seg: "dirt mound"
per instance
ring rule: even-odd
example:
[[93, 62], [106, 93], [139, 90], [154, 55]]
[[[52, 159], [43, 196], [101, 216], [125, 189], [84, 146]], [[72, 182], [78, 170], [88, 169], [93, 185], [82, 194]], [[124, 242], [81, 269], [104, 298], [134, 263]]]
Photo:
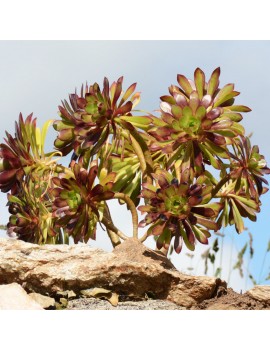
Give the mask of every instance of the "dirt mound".
[[247, 293], [243, 294], [239, 294], [234, 291], [230, 288], [224, 290], [217, 294], [217, 296], [211, 299], [206, 300], [199, 304], [192, 309], [209, 310], [265, 310], [263, 309], [270, 310], [270, 302], [259, 301], [254, 299]]

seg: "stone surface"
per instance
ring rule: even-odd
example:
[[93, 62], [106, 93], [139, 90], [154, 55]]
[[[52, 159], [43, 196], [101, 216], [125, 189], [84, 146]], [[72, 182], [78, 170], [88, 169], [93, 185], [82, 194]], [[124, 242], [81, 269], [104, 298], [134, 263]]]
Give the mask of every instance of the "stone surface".
[[11, 283], [11, 284], [4, 285], [0, 285], [0, 310], [41, 310], [43, 309], [41, 305], [34, 300], [29, 296], [28, 296], [26, 292], [19, 284], [15, 283]]
[[119, 302], [117, 306], [112, 306], [108, 301], [92, 298], [84, 298], [80, 299], [69, 301], [67, 308], [69, 310], [185, 310], [185, 307], [181, 307], [174, 303], [164, 300], [155, 300], [137, 301], [133, 301]]
[[171, 262], [160, 253], [147, 248], [136, 239], [129, 239], [115, 248], [113, 252], [109, 253], [99, 249], [95, 249], [83, 244], [79, 245], [48, 245], [40, 246], [12, 239], [0, 239], [0, 285], [18, 281], [29, 292], [36, 292], [53, 296], [59, 291], [72, 290], [77, 294], [80, 290], [98, 287], [110, 290], [120, 295], [143, 298], [147, 295], [157, 299], [168, 300], [180, 306], [189, 308], [207, 299], [214, 297], [219, 287], [227, 285], [218, 278], [210, 277], [200, 277], [183, 274], [175, 269]]
[[38, 303], [45, 309], [49, 308], [53, 308], [55, 305], [55, 299], [44, 295], [42, 295], [38, 293], [30, 293], [29, 296]]
[[215, 302], [217, 303], [211, 304], [205, 309], [208, 310], [238, 310], [238, 308], [232, 305], [227, 304], [223, 303]]
[[270, 286], [255, 286], [254, 288], [250, 289], [247, 293], [250, 297], [261, 302], [265, 303], [270, 304]]
[[65, 290], [67, 291], [59, 291], [56, 293], [59, 298], [62, 297], [69, 299], [77, 298], [76, 297], [76, 293], [75, 295], [74, 291], [70, 290]]

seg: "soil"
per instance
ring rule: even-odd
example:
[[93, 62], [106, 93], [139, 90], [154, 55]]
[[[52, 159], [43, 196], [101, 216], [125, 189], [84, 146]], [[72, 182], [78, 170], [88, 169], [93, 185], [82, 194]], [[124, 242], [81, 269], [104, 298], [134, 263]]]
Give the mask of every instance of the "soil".
[[[80, 298], [68, 301], [67, 310], [185, 310], [186, 308], [165, 300], [160, 300], [148, 299], [139, 301], [133, 300], [126, 300], [124, 296], [122, 296], [117, 306], [113, 307], [107, 300], [92, 298]], [[243, 294], [239, 294], [230, 289], [225, 289], [225, 288], [218, 291], [216, 297], [204, 301], [195, 307], [190, 308], [193, 310], [270, 310], [270, 304], [266, 304], [260, 301], [257, 301], [249, 296], [247, 293]]]

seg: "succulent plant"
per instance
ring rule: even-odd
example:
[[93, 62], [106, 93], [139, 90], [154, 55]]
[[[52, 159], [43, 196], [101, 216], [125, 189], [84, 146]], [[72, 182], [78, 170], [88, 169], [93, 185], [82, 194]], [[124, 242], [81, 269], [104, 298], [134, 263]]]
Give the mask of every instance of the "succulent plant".
[[58, 218], [56, 224], [57, 227], [64, 227], [68, 235], [72, 235], [75, 243], [82, 241], [87, 242], [90, 238], [95, 239], [97, 223], [101, 221], [105, 205], [103, 200], [108, 200], [114, 198], [114, 192], [112, 191], [113, 181], [116, 175], [114, 172], [107, 175], [100, 184], [94, 185], [98, 170], [98, 166], [95, 160], [88, 171], [80, 166], [79, 164], [72, 160], [71, 169], [74, 175], [69, 178], [62, 178], [54, 177], [52, 180], [55, 186], [51, 191], [51, 193], [54, 198], [53, 207], [52, 205], [54, 217]]
[[57, 243], [59, 239], [59, 229], [55, 228], [55, 220], [52, 215], [52, 208], [46, 190], [47, 186], [42, 181], [40, 186], [28, 179], [29, 180], [21, 184], [20, 192], [15, 196], [8, 193], [8, 201], [9, 211], [11, 215], [7, 226], [9, 235], [14, 234], [15, 233], [18, 239], [38, 244], [53, 243]]
[[136, 83], [132, 84], [121, 97], [123, 77], [121, 77], [110, 86], [107, 78], [104, 78], [103, 89], [102, 91], [97, 83], [90, 86], [86, 85], [84, 89], [82, 85], [80, 97], [77, 93], [69, 95], [70, 104], [66, 101], [62, 102], [63, 106], [59, 106], [59, 111], [61, 119], [54, 122], [54, 127], [58, 132], [58, 136], [54, 143], [55, 147], [65, 155], [74, 150], [76, 157], [88, 151], [91, 156], [97, 153], [101, 147], [109, 140], [109, 135], [117, 136], [117, 123], [115, 118], [125, 116], [129, 122], [132, 110], [140, 100], [140, 93], [134, 93], [136, 87]]
[[235, 180], [235, 192], [241, 191], [245, 191], [246, 195], [257, 201], [259, 200], [259, 196], [265, 191], [263, 184], [264, 183], [268, 186], [268, 182], [263, 176], [266, 174], [270, 174], [270, 170], [267, 166], [264, 156], [259, 153], [259, 149], [257, 145], [251, 147], [250, 138], [241, 136], [243, 137], [235, 139], [233, 145], [232, 145], [234, 152], [229, 154], [232, 159], [230, 166], [230, 177]]
[[[220, 68], [215, 69], [207, 83], [203, 71], [197, 67], [192, 81], [179, 74], [177, 78], [179, 86], [172, 85], [169, 89], [170, 95], [161, 96], [160, 117], [150, 114], [136, 115], [139, 111], [133, 109], [140, 99], [140, 93], [135, 93], [136, 84], [132, 84], [123, 94], [122, 90], [123, 76], [110, 85], [105, 77], [102, 92], [98, 84], [82, 86], [80, 94], [73, 94], [59, 106], [60, 120], [54, 120], [53, 127], [59, 133], [54, 143], [57, 152], [44, 153], [44, 145], [47, 129], [53, 121], [48, 121], [41, 131], [36, 126], [36, 120], [30, 115], [24, 120], [20, 114], [14, 138], [8, 132], [4, 143], [0, 145], [0, 189], [8, 194], [8, 204], [11, 215], [8, 225], [9, 234], [15, 233], [19, 239], [39, 243], [67, 243], [70, 235], [76, 243], [95, 239], [97, 223], [105, 227], [114, 247], [128, 237], [114, 225], [107, 200], [118, 199], [120, 204], [126, 204], [132, 215], [133, 237], [143, 242], [150, 235], [156, 236], [157, 248], [167, 250], [172, 242], [177, 253], [181, 252], [183, 243], [191, 250], [195, 249], [196, 241], [207, 245], [211, 230], [217, 231], [221, 226], [234, 225], [238, 234], [244, 230], [243, 217], [255, 221], [261, 205], [260, 197], [268, 190], [264, 185], [268, 184], [264, 176], [270, 174], [270, 170], [257, 146], [252, 146], [241, 124], [242, 113], [251, 111], [248, 107], [234, 104], [234, 98], [239, 94], [230, 83], [219, 89]], [[54, 156], [64, 156], [73, 151], [69, 168], [58, 164]], [[139, 239], [137, 205], [145, 217], [140, 223], [140, 227], [149, 226], [147, 232]], [[218, 170], [218, 179], [214, 175], [211, 168]]]
[[0, 144], [0, 188], [2, 192], [7, 192], [11, 190], [12, 194], [16, 194], [25, 175], [32, 174], [34, 170], [40, 177], [44, 173], [42, 172], [53, 171], [60, 168], [53, 159], [54, 156], [57, 156], [58, 152], [45, 153], [44, 150], [45, 139], [48, 128], [52, 122], [51, 120], [47, 121], [44, 125], [41, 131], [36, 125], [36, 118], [33, 119], [33, 114], [29, 115], [24, 121], [21, 113], [19, 117], [19, 123], [15, 122], [15, 138], [6, 132], [7, 139], [5, 139], [5, 143]]
[[225, 227], [228, 225], [235, 225], [236, 231], [239, 233], [243, 232], [245, 228], [243, 218], [248, 218], [252, 221], [256, 221], [256, 213], [260, 212], [260, 208], [261, 202], [252, 199], [247, 197], [245, 192], [240, 192], [236, 195], [234, 189], [235, 184], [230, 180], [223, 187], [217, 197], [220, 197], [220, 201], [224, 204], [223, 210], [222, 210], [217, 222], [221, 226]]
[[228, 84], [219, 90], [219, 84], [220, 68], [215, 69], [207, 83], [204, 72], [198, 68], [194, 71], [194, 81], [188, 79], [182, 75], [177, 75], [177, 79], [179, 86], [172, 85], [169, 89], [170, 95], [162, 96], [160, 105], [161, 111], [161, 119], [154, 119], [153, 122], [155, 126], [147, 132], [157, 139], [152, 143], [151, 147], [154, 151], [160, 149], [173, 157], [168, 163], [169, 168], [178, 159], [178, 166], [185, 168], [190, 167], [193, 172], [200, 174], [204, 171], [204, 164], [210, 164], [217, 169], [221, 169], [222, 165], [221, 159], [229, 159], [227, 145], [228, 140], [244, 134], [244, 128], [239, 123], [242, 119], [240, 112], [250, 112], [249, 108], [245, 106], [233, 105], [235, 96], [239, 95], [239, 92], [235, 91], [233, 84]]
[[194, 244], [196, 239], [203, 244], [207, 244], [210, 236], [209, 229], [218, 230], [219, 226], [215, 220], [223, 206], [221, 203], [210, 203], [212, 187], [204, 184], [195, 183], [191, 184], [188, 176], [189, 172], [182, 172], [180, 179], [173, 178], [171, 174], [163, 170], [160, 170], [153, 175], [156, 181], [157, 185], [147, 184], [143, 184], [143, 189], [141, 193], [141, 197], [146, 200], [146, 205], [139, 206], [138, 209], [143, 213], [147, 213], [144, 220], [140, 222], [139, 226], [151, 225], [147, 232], [148, 235], [158, 235], [157, 246], [159, 249], [163, 246], [168, 249], [173, 236], [174, 238], [174, 248], [177, 253], [181, 252], [183, 243], [191, 250], [195, 248]]

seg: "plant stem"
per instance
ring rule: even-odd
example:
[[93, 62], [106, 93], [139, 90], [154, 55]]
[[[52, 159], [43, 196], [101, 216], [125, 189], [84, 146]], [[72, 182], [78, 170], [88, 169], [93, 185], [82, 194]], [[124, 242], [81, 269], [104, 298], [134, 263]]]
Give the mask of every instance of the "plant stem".
[[139, 242], [144, 242], [148, 237], [147, 231], [139, 240], [141, 241]]
[[138, 132], [137, 133], [135, 129], [132, 125], [132, 130], [130, 130], [128, 134], [126, 131], [122, 131], [121, 133], [126, 140], [131, 144], [139, 160], [143, 179], [143, 181], [150, 183], [152, 183], [152, 179], [150, 175], [149, 174], [154, 171], [153, 170], [153, 161], [151, 155], [145, 142], [141, 136]]
[[132, 215], [133, 231], [133, 236], [134, 238], [138, 238], [138, 214], [135, 206], [133, 201], [132, 201], [128, 195], [121, 193], [115, 193], [114, 198], [114, 199], [118, 199], [122, 200], [126, 203], [130, 210]]
[[[111, 241], [112, 245], [114, 248], [118, 245], [122, 243], [121, 242], [118, 235], [112, 230], [107, 227], [106, 226], [107, 233]], [[112, 219], [110, 213], [109, 208], [106, 202], [104, 213], [107, 219], [108, 218], [113, 224]]]
[[105, 228], [107, 228], [112, 231], [119, 237], [124, 240], [128, 239], [128, 237], [113, 224], [112, 221], [104, 216], [103, 217], [101, 222], [107, 227]]
[[138, 157], [140, 164], [141, 170], [143, 174], [146, 172], [147, 167], [146, 162], [144, 157], [143, 152], [139, 144], [131, 134], [130, 137], [132, 143], [132, 147], [133, 147], [135, 152]]

